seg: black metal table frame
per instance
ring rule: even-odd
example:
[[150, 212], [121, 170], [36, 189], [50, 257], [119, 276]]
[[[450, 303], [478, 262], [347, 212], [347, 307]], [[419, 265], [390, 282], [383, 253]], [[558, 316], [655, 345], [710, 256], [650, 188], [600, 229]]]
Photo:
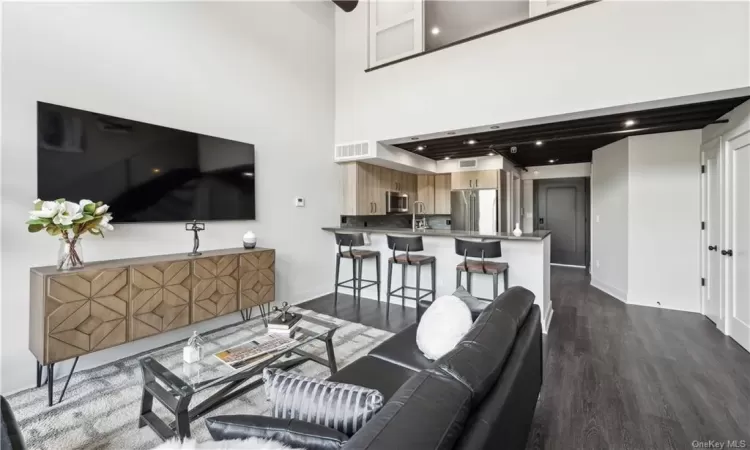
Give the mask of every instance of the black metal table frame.
[[[181, 440], [190, 436], [190, 422], [203, 416], [229, 401], [262, 385], [262, 378], [248, 383], [251, 378], [261, 374], [264, 368], [271, 367], [289, 369], [308, 361], [313, 361], [328, 367], [333, 375], [337, 370], [332, 339], [337, 327], [313, 339], [326, 343], [327, 359], [305, 352], [298, 347], [277, 355], [246, 371], [240, 371], [222, 380], [215, 386], [226, 385], [193, 408], [188, 409], [192, 397], [197, 391], [153, 358], [148, 356], [139, 360], [143, 376], [143, 390], [138, 427], [150, 426], [161, 439], [165, 440], [178, 436]], [[154, 397], [176, 417], [169, 425], [152, 411]], [[287, 361], [275, 362], [279, 359], [290, 354], [298, 355], [298, 357]], [[203, 382], [197, 388], [213, 383], [216, 379]], [[172, 388], [165, 388], [157, 380], [161, 381]]]

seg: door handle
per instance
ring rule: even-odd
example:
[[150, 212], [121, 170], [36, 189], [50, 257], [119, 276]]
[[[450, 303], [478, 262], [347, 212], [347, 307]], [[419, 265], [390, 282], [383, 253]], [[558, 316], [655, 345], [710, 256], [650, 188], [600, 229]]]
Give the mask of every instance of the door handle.
[[717, 251], [717, 246], [708, 246], [708, 250], [711, 251]]
[[472, 185], [472, 181], [470, 178], [469, 182], [469, 186], [471, 189]]
[[478, 179], [475, 179], [475, 187], [478, 187]]
[[373, 202], [374, 210], [375, 213], [377, 213], [377, 203], [375, 202]]
[[720, 252], [722, 255], [729, 256], [733, 256], [733, 252], [730, 248], [730, 250], [723, 250]]

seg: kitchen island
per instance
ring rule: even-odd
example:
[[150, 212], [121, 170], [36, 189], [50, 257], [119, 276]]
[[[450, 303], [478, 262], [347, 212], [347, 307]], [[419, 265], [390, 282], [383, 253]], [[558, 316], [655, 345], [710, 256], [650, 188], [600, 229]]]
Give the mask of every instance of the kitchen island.
[[[449, 295], [455, 291], [456, 265], [463, 261], [463, 257], [455, 253], [455, 238], [487, 240], [496, 239], [501, 240], [502, 257], [496, 260], [508, 263], [509, 286], [524, 286], [536, 295], [535, 303], [541, 308], [543, 326], [546, 333], [552, 314], [550, 295], [550, 250], [551, 236], [549, 231], [537, 231], [517, 237], [507, 233], [483, 233], [472, 231], [433, 229], [414, 231], [410, 228], [332, 227], [324, 227], [325, 231], [351, 233], [362, 232], [370, 239], [369, 249], [381, 251], [381, 300], [385, 302], [387, 291], [387, 281], [388, 258], [393, 255], [387, 244], [386, 235], [423, 235], [424, 251], [419, 253], [436, 257], [436, 296]], [[492, 297], [492, 277], [474, 273], [472, 277], [472, 294], [483, 299]], [[375, 280], [375, 260], [367, 260], [363, 266], [363, 279]], [[340, 273], [342, 280], [351, 278], [351, 268], [346, 261], [342, 261]], [[400, 267], [393, 267], [393, 289], [402, 285]], [[362, 290], [362, 298], [377, 299], [376, 285]], [[414, 287], [416, 282], [416, 270], [410, 267], [407, 271], [407, 285]], [[422, 286], [430, 288], [430, 268], [423, 268], [422, 279]], [[391, 303], [400, 305], [401, 297], [391, 296]], [[406, 300], [406, 305], [414, 307], [416, 303], [412, 300]], [[351, 289], [341, 289], [339, 293], [350, 294]], [[406, 293], [414, 297], [415, 292], [411, 290]], [[332, 238], [333, 248], [338, 247]], [[499, 288], [502, 293], [502, 279]], [[462, 281], [465, 286], [465, 273]]]

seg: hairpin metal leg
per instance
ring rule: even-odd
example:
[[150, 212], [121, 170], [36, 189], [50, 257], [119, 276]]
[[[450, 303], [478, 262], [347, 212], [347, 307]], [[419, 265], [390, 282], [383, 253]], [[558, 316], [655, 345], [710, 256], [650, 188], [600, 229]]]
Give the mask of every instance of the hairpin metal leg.
[[264, 324], [267, 328], [268, 325], [268, 320], [267, 316], [268, 312], [265, 310], [265, 306], [263, 305], [258, 305], [259, 311], [260, 309], [260, 314]]
[[53, 403], [53, 390], [54, 368], [54, 363], [47, 364], [47, 373], [48, 395], [48, 406], [52, 407]]
[[242, 320], [244, 321], [248, 320], [247, 319], [244, 308], [239, 310], [241, 311], [239, 311], [241, 315]]
[[71, 378], [74, 371], [79, 358], [80, 357], [76, 357], [74, 361], [73, 365], [67, 378], [62, 391], [59, 399], [58, 402], [59, 403], [61, 402], [63, 398]]
[[41, 387], [41, 379], [43, 368], [42, 364], [38, 361], [36, 361], [36, 386], [37, 388]]

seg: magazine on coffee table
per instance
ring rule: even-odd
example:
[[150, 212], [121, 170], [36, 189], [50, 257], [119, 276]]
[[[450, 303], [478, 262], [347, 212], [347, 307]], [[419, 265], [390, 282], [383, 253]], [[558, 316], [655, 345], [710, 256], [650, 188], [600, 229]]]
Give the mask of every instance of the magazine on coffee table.
[[276, 334], [268, 334], [258, 337], [246, 342], [224, 350], [214, 354], [215, 357], [232, 368], [237, 369], [257, 363], [273, 356], [273, 353], [283, 349], [285, 347], [295, 344], [296, 340], [288, 336]]

